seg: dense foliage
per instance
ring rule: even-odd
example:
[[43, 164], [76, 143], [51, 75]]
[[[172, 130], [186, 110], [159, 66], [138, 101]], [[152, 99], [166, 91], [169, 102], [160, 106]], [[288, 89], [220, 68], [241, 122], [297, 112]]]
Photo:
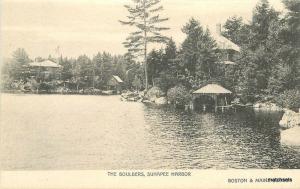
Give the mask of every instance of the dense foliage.
[[[236, 44], [240, 46], [241, 51], [236, 59], [237, 64], [236, 66], [220, 64], [222, 61], [222, 52], [218, 49], [214, 40], [209, 31], [201, 26], [200, 22], [192, 18], [181, 30], [187, 35], [179, 50], [175, 49], [171, 59], [166, 56], [167, 49], [171, 46], [169, 44], [165, 50], [157, 50], [150, 53], [148, 59], [150, 69], [149, 74], [152, 78], [162, 78], [168, 88], [170, 88], [178, 83], [184, 85], [188, 90], [198, 88], [208, 83], [218, 83], [234, 92], [245, 102], [252, 102], [277, 96], [287, 90], [299, 90], [300, 86], [300, 77], [299, 42], [300, 30], [299, 32], [300, 15], [299, 11], [300, 3], [298, 0], [284, 0], [283, 2], [288, 12], [284, 14], [278, 12], [272, 8], [267, 0], [261, 0], [254, 9], [252, 19], [249, 24], [245, 23], [242, 17], [234, 16], [228, 19], [223, 27], [222, 35], [229, 39]], [[168, 59], [172, 60], [173, 65], [168, 65]], [[292, 93], [295, 95], [299, 93]]]
[[[24, 74], [24, 66], [33, 61], [28, 58], [28, 56], [24, 49], [18, 49], [13, 53], [13, 57], [11, 60], [7, 60], [2, 68], [1, 81], [1, 85], [4, 90], [11, 89], [20, 89], [21, 86], [28, 85], [35, 89], [38, 88], [47, 91], [52, 91], [59, 87], [64, 83], [67, 84], [69, 89], [76, 91], [88, 89], [88, 88], [107, 89], [107, 83], [112, 77], [112, 75], [117, 75], [124, 81], [127, 88], [137, 88], [142, 89], [142, 80], [139, 80], [140, 84], [136, 87], [136, 78], [143, 78], [143, 71], [140, 65], [131, 59], [133, 58], [128, 54], [121, 56], [113, 56], [110, 54], [105, 52], [96, 54], [92, 59], [86, 55], [82, 55], [77, 58], [73, 58], [61, 57], [56, 59], [52, 58], [50, 59], [62, 66], [62, 69], [57, 72], [61, 73], [59, 78], [48, 80], [44, 78], [34, 77], [28, 77], [28, 75]], [[35, 61], [42, 61], [46, 59], [40, 58], [35, 58]], [[34, 85], [37, 87], [32, 87]]]
[[300, 2], [297, 0], [287, 0], [283, 1], [288, 11], [288, 14], [281, 14], [270, 7], [270, 6], [267, 0], [261, 0], [254, 10], [252, 20], [250, 24], [244, 24], [242, 18], [233, 17], [227, 20], [224, 26], [225, 28], [224, 35], [241, 46], [242, 50], [238, 69], [241, 71], [235, 76], [239, 81], [237, 84], [237, 92], [243, 95], [244, 98], [251, 101], [255, 100], [256, 96], [272, 95], [274, 96], [282, 93], [286, 90], [295, 89], [299, 89], [300, 83], [299, 77], [300, 73], [299, 48], [299, 40], [300, 32], [299, 25], [300, 21], [299, 10]]
[[[181, 45], [177, 47], [173, 39], [169, 39], [164, 49], [154, 49], [145, 55], [148, 68], [145, 73], [142, 66], [136, 62], [135, 56], [129, 52], [123, 56], [113, 56], [108, 53], [99, 53], [91, 59], [84, 55], [74, 58], [61, 58], [56, 61], [62, 66], [61, 80], [70, 82], [73, 90], [78, 90], [91, 87], [105, 90], [108, 81], [112, 75], [117, 75], [125, 81], [127, 89], [143, 90], [148, 82], [154, 87], [160, 88], [165, 94], [168, 90], [169, 100], [175, 102], [177, 98], [182, 98], [181, 102], [186, 102], [189, 92], [210, 83], [217, 83], [230, 90], [245, 103], [266, 99], [273, 99], [277, 97], [281, 99], [288, 98], [294, 100], [277, 100], [282, 106], [287, 107], [299, 106], [298, 101], [300, 86], [300, 11], [300, 0], [282, 0], [286, 8], [285, 14], [278, 12], [272, 8], [267, 0], [261, 0], [256, 6], [253, 12], [252, 18], [249, 23], [245, 23], [242, 17], [234, 16], [228, 19], [223, 27], [222, 35], [229, 39], [240, 47], [240, 52], [233, 56], [235, 64], [224, 64], [224, 53], [233, 53], [220, 48], [208, 29], [202, 26], [198, 20], [192, 18], [183, 26], [182, 31], [186, 36]], [[18, 49], [9, 63], [4, 64], [2, 71], [3, 82], [2, 86], [6, 88], [17, 88], [20, 82], [22, 69], [30, 60], [24, 49]], [[140, 19], [135, 21], [140, 15], [129, 17], [130, 21], [123, 23], [135, 25], [139, 31], [131, 34], [127, 42], [128, 48], [134, 51], [146, 53], [147, 49], [139, 47], [145, 47], [145, 39], [149, 42], [165, 42], [165, 37], [158, 32], [156, 38], [144, 38], [143, 32], [146, 26], [138, 25]], [[155, 24], [166, 20], [154, 16], [149, 18], [147, 27], [153, 28]], [[128, 11], [133, 15], [138, 14], [140, 10], [127, 6]], [[134, 1], [143, 8], [143, 2], [153, 2], [157, 6], [159, 1], [140, 1]], [[146, 11], [152, 10], [150, 4]], [[41, 83], [32, 84], [33, 88]], [[157, 28], [159, 31], [167, 28]], [[161, 10], [160, 6], [157, 10]]]
[[275, 98], [275, 102], [279, 105], [284, 108], [295, 109], [295, 110], [300, 107], [300, 91], [298, 90], [288, 90], [283, 93], [279, 95]]
[[188, 90], [183, 86], [182, 85], [178, 85], [168, 90], [167, 95], [168, 100], [173, 104], [174, 104], [178, 106], [183, 106], [187, 104], [190, 100], [191, 96]]

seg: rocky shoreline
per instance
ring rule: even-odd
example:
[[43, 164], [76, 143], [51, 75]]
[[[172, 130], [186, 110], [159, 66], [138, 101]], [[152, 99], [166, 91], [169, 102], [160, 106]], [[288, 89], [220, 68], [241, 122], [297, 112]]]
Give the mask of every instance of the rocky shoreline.
[[300, 112], [298, 112], [298, 113], [291, 110], [286, 109], [284, 114], [282, 118], [279, 123], [282, 128], [284, 129], [286, 129], [281, 132], [281, 142], [284, 144], [291, 146], [300, 146]]
[[167, 97], [165, 97], [165, 93], [163, 93], [160, 89], [153, 87], [155, 88], [150, 89], [147, 93], [143, 91], [141, 92], [134, 91], [136, 92], [134, 92], [128, 91], [121, 94], [121, 100], [123, 101], [136, 102], [140, 102], [157, 105], [161, 106], [162, 105], [167, 105], [168, 103]]
[[298, 113], [288, 109], [285, 109], [284, 112], [284, 114], [282, 118], [279, 123], [280, 126], [285, 129], [289, 129], [295, 127], [300, 127], [300, 113]]
[[254, 104], [253, 107], [253, 108], [261, 110], [272, 111], [283, 111], [283, 108], [280, 107], [274, 103], [268, 102], [263, 103], [259, 102], [258, 102]]
[[279, 106], [273, 103], [268, 102], [266, 103], [258, 103], [254, 104], [253, 108], [265, 111], [283, 111], [284, 113], [279, 123], [280, 127], [282, 128], [281, 135], [281, 142], [286, 145], [293, 146], [300, 146], [300, 108], [298, 113], [292, 110], [279, 107]]

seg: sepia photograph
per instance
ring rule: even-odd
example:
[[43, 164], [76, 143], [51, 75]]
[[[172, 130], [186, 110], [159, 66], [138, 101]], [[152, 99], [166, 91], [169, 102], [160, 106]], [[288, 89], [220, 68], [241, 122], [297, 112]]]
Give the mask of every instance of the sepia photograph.
[[0, 6], [1, 29], [0, 42], [1, 47], [0, 104], [0, 186], [7, 187], [26, 187], [22, 184], [16, 185], [12, 175], [16, 173], [30, 173], [60, 171], [82, 171], [99, 170], [105, 172], [106, 177], [116, 182], [113, 178], [152, 177], [179, 179], [194, 179], [198, 173], [209, 171], [219, 173], [229, 171], [269, 171], [263, 178], [257, 177], [255, 172], [251, 177], [233, 176], [220, 181], [228, 188], [234, 184], [264, 183], [269, 187], [300, 188], [299, 176], [288, 173], [273, 175], [272, 171], [293, 171], [299, 173], [300, 163], [300, 0], [2, 0]]

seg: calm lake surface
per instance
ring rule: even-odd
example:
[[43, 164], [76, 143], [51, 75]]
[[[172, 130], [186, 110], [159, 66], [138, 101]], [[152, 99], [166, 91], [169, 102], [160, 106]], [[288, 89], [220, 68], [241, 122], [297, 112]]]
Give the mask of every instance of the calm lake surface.
[[33, 95], [1, 94], [1, 143], [0, 147], [1, 169], [10, 170], [18, 170], [97, 169], [195, 169], [262, 168], [300, 168], [300, 154], [299, 150], [280, 144], [280, 129], [278, 123], [283, 113], [260, 112], [251, 110], [237, 113], [188, 113], [177, 110], [147, 106], [141, 103], [123, 102], [116, 96], [93, 96]]

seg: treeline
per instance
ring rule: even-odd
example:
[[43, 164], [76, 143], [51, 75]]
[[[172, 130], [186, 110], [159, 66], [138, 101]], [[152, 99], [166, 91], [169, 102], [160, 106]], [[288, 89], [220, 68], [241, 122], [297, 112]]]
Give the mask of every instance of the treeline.
[[[12, 59], [5, 61], [1, 71], [2, 90], [16, 89], [20, 88], [20, 85], [30, 82], [33, 84], [43, 83], [50, 85], [55, 88], [60, 86], [52, 86], [54, 85], [58, 85], [62, 83], [68, 83], [68, 88], [76, 91], [89, 88], [94, 88], [103, 90], [107, 89], [107, 84], [114, 74], [123, 79], [127, 89], [134, 88], [142, 89], [142, 85], [143, 71], [140, 64], [133, 60], [130, 54], [120, 55], [112, 55], [106, 52], [100, 53], [100, 52], [91, 58], [86, 55], [81, 55], [76, 58], [71, 58], [65, 57], [53, 58], [50, 54], [48, 58], [36, 57], [34, 60], [30, 59], [28, 55], [24, 49], [20, 48], [13, 52]], [[57, 78], [53, 78], [47, 79], [36, 76], [32, 78], [27, 77], [33, 74], [23, 73], [27, 70], [25, 66], [34, 61], [41, 62], [45, 60], [50, 60], [62, 66], [61, 70], [56, 71], [61, 75]]]
[[143, 76], [143, 71], [139, 63], [136, 63], [129, 54], [114, 56], [108, 53], [104, 52], [103, 53], [99, 53], [92, 58], [87, 57], [89, 56], [83, 55], [80, 56], [76, 59], [60, 58], [58, 62], [63, 68], [61, 74], [61, 80], [66, 81], [70, 81], [76, 84], [77, 88], [82, 88], [93, 87], [99, 89], [106, 89], [108, 81], [112, 78], [113, 75], [119, 76], [125, 83], [126, 88], [141, 88], [141, 82], [137, 84], [136, 80], [140, 80]]

